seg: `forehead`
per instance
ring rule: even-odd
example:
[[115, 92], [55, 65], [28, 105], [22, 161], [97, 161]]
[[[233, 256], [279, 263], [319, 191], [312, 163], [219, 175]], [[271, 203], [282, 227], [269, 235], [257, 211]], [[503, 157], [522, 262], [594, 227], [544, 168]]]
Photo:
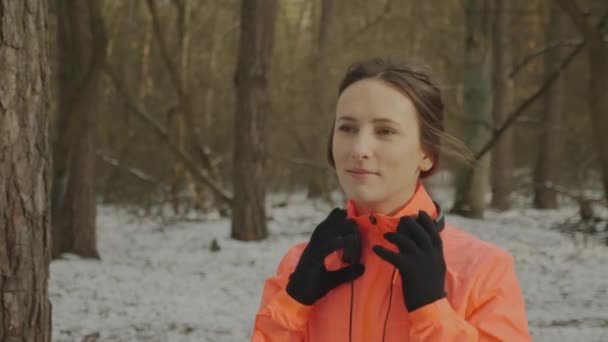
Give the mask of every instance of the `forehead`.
[[386, 118], [403, 123], [409, 123], [413, 120], [417, 120], [415, 107], [407, 96], [401, 91], [394, 86], [382, 80], [376, 79], [365, 79], [356, 82], [346, 88], [339, 98], [337, 103], [336, 112], [337, 119], [343, 116], [347, 116], [362, 120], [369, 119]]

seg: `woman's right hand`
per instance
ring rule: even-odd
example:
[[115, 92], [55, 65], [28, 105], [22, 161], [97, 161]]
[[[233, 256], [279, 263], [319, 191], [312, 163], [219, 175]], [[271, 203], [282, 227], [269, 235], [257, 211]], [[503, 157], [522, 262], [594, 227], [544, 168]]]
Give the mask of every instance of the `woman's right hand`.
[[288, 294], [297, 301], [305, 305], [311, 305], [324, 296], [331, 290], [342, 284], [355, 279], [362, 275], [365, 267], [359, 263], [351, 265], [335, 271], [327, 270], [324, 263], [327, 256], [333, 252], [344, 248], [348, 245], [353, 243], [354, 239], [359, 239], [359, 230], [354, 221], [346, 218], [346, 210], [335, 208], [327, 218], [316, 227], [307, 246], [304, 250], [294, 271], [291, 275], [286, 289]]

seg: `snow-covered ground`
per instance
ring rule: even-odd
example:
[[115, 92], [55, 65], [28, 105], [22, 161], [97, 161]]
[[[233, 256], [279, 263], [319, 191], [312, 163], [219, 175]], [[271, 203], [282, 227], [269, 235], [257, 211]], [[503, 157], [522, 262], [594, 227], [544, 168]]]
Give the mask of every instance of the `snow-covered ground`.
[[[53, 307], [53, 342], [82, 341], [84, 336], [91, 335], [89, 341], [248, 341], [265, 278], [273, 274], [282, 255], [295, 243], [307, 240], [308, 234], [327, 214], [329, 207], [323, 204], [306, 201], [302, 195], [289, 196], [287, 206], [269, 210], [271, 237], [264, 241], [244, 243], [229, 239], [230, 221], [211, 216], [200, 222], [163, 223], [156, 219], [134, 217], [122, 209], [100, 205], [98, 215], [98, 236], [102, 261], [90, 261], [68, 256], [51, 264], [50, 296]], [[504, 213], [489, 212], [483, 221], [448, 216], [448, 220], [461, 228], [510, 251], [515, 257], [518, 276], [526, 298], [530, 327], [535, 341], [608, 341], [608, 247], [592, 241], [585, 245], [551, 229], [553, 225], [577, 214], [575, 207], [553, 211], [515, 210]], [[214, 253], [210, 247], [215, 238], [221, 249]]]

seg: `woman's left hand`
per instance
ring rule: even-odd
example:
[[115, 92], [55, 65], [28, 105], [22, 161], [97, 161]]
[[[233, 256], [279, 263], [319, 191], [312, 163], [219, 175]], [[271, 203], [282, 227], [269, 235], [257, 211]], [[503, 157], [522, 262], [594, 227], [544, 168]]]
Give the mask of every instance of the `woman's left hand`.
[[417, 219], [409, 216], [401, 218], [396, 232], [385, 233], [384, 237], [399, 248], [399, 254], [376, 244], [373, 249], [376, 254], [396, 267], [400, 271], [403, 285], [403, 294], [407, 311], [411, 312], [446, 296], [445, 287], [445, 280], [446, 266], [443, 253], [442, 242], [436, 225], [426, 212], [420, 211]]

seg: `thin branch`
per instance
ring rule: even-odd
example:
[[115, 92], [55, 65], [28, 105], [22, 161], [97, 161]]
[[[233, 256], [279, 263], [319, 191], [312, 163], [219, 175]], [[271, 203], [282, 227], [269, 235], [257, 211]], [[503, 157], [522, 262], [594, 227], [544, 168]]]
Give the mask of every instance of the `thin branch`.
[[474, 126], [479, 126], [490, 132], [494, 131], [494, 126], [489, 122], [485, 120], [478, 120], [470, 119], [462, 115], [460, 115], [456, 113], [455, 113], [451, 115], [452, 118], [461, 123]]
[[521, 62], [514, 66], [512, 70], [509, 74], [509, 78], [514, 78], [524, 67], [537, 57], [541, 56], [550, 51], [558, 48], [569, 47], [576, 47], [584, 43], [584, 41], [580, 39], [573, 40], [564, 42], [556, 42], [540, 48], [535, 51], [533, 51], [525, 57]]
[[163, 35], [155, 0], [147, 0], [147, 4], [152, 20], [155, 36], [158, 42], [163, 61], [169, 73], [169, 75], [176, 90], [181, 103], [183, 104], [186, 97], [184, 86], [181, 78], [176, 66], [169, 53], [168, 47]]
[[[338, 53], [342, 53], [346, 47], [355, 42], [362, 34], [381, 23], [382, 23], [386, 16], [390, 13], [392, 0], [388, 0], [385, 5], [383, 11], [376, 17], [364, 24], [365, 25], [354, 32], [346, 39], [341, 40], [343, 43], [340, 45], [335, 46], [331, 49], [326, 49], [323, 53], [319, 54], [314, 58], [309, 60], [309, 62], [301, 65], [302, 68], [310, 68], [317, 63], [325, 59], [329, 58]], [[298, 68], [291, 71], [286, 77], [292, 77], [292, 75], [298, 72], [300, 68]]]
[[[584, 43], [584, 39], [576, 38], [578, 39], [573, 39], [563, 42], [556, 42], [532, 52], [527, 56], [517, 65], [515, 65], [509, 75], [510, 78], [515, 77], [518, 72], [535, 58], [540, 56], [551, 50], [558, 48], [571, 46], [574, 47]], [[562, 1], [556, 0], [562, 9], [568, 13], [572, 18], [572, 20], [581, 20], [580, 16], [575, 19], [570, 11], [577, 10], [576, 4], [568, 0]], [[608, 13], [606, 13], [599, 22], [598, 27], [601, 30], [606, 24]], [[603, 38], [604, 42], [608, 42], [608, 36]], [[584, 15], [581, 11], [580, 13], [584, 20]], [[574, 6], [574, 9], [571, 7]]]
[[510, 113], [507, 119], [499, 128], [495, 130], [491, 138], [475, 156], [475, 160], [478, 161], [489, 151], [502, 135], [518, 118], [526, 109], [530, 106], [557, 80], [560, 75], [570, 64], [574, 59], [582, 50], [585, 44], [581, 44], [564, 59], [557, 70], [556, 70], [549, 76], [541, 87], [531, 96], [527, 99], [518, 107], [514, 111]]
[[573, 0], [555, 0], [558, 4], [571, 18], [573, 22], [579, 29], [583, 34], [586, 30], [587, 26], [587, 17], [580, 8], [577, 3]]
[[[562, 9], [570, 16], [572, 20], [579, 29], [582, 34], [587, 34], [587, 18], [588, 14], [584, 13], [578, 6], [575, 1], [571, 0], [555, 0]], [[600, 33], [605, 27], [608, 22], [608, 11], [606, 11], [601, 18], [596, 28]]]
[[[178, 68], [175, 62], [171, 57], [162, 29], [155, 0], [147, 0], [148, 7], [152, 20], [155, 36], [159, 46], [163, 60], [177, 93], [181, 111], [186, 115], [190, 131], [189, 136], [195, 140], [189, 140], [190, 144], [194, 144], [194, 148], [196, 149], [204, 167], [208, 171], [206, 174], [219, 178], [212, 166], [210, 151], [209, 146], [203, 146], [199, 140], [194, 121], [194, 115], [191, 101], [183, 73]], [[216, 184], [217, 190], [221, 189], [220, 185]], [[220, 194], [220, 197], [226, 197], [226, 194]], [[182, 1], [179, 6], [185, 5]], [[195, 160], [190, 160], [195, 164], [196, 166]], [[183, 36], [186, 32], [181, 32]], [[197, 166], [192, 169], [198, 169]]]
[[[517, 119], [528, 107], [532, 104], [557, 80], [560, 75], [569, 65], [573, 60], [582, 50], [586, 43], [584, 42], [579, 45], [563, 60], [558, 69], [551, 74], [546, 80], [544, 84], [531, 96], [512, 112], [509, 115], [506, 121], [495, 131], [490, 139], [484, 146], [475, 156], [475, 160], [478, 161], [490, 150], [500, 137]], [[608, 10], [602, 17], [597, 26], [598, 29], [602, 29], [608, 22]]]
[[107, 155], [101, 151], [97, 151], [96, 155], [108, 164], [126, 171], [130, 174], [139, 179], [145, 182], [150, 183], [157, 186], [162, 184], [163, 183], [155, 179], [151, 176], [140, 170], [135, 168], [123, 165], [118, 159], [111, 157]]
[[205, 172], [197, 167], [196, 163], [183, 151], [177, 146], [170, 141], [167, 133], [164, 128], [148, 115], [138, 108], [130, 99], [123, 83], [110, 66], [106, 64], [104, 70], [111, 80], [117, 92], [122, 98], [125, 105], [131, 112], [135, 114], [154, 131], [178, 158], [196, 179], [210, 188], [214, 194], [225, 203], [232, 204], [232, 196], [227, 192], [214, 180]]

